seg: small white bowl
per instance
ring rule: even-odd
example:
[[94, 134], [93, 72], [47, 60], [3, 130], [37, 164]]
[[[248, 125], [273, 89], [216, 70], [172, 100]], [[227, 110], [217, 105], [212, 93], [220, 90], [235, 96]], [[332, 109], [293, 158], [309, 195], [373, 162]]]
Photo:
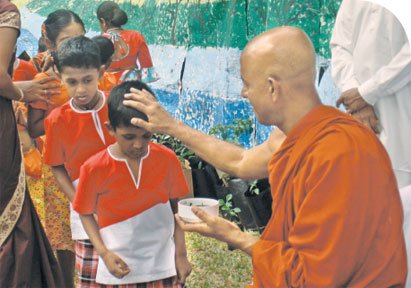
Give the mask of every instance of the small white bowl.
[[192, 212], [191, 207], [195, 206], [199, 207], [208, 213], [215, 216], [219, 216], [219, 203], [216, 199], [202, 198], [188, 198], [178, 201], [178, 214], [185, 222], [196, 223], [203, 222]]

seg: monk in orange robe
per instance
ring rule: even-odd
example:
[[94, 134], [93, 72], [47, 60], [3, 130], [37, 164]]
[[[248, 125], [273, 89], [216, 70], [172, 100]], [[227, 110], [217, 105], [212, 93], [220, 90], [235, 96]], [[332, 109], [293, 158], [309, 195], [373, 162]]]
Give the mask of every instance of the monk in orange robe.
[[153, 99], [146, 98], [147, 92], [132, 91], [125, 104], [140, 110], [148, 116], [149, 122], [133, 119], [132, 123], [149, 131], [169, 134], [180, 139], [199, 156], [216, 167], [240, 178], [249, 179], [269, 177], [273, 201], [272, 208], [273, 214], [261, 237], [257, 238], [241, 230], [234, 224], [222, 218], [209, 215], [198, 207], [191, 208], [204, 223], [186, 223], [176, 215], [177, 222], [183, 230], [197, 232], [228, 243], [252, 256], [253, 266], [253, 282], [249, 287], [404, 287], [407, 270], [405, 246], [402, 229], [403, 213], [396, 181], [388, 155], [382, 145], [371, 130], [358, 121], [334, 108], [322, 105], [315, 87], [315, 53], [309, 38], [302, 30], [294, 27], [279, 27], [263, 33], [255, 38], [246, 46], [241, 57], [241, 74], [243, 82], [242, 96], [248, 99], [252, 105], [260, 123], [277, 126], [266, 142], [249, 150], [216, 139], [184, 125], [172, 117]]

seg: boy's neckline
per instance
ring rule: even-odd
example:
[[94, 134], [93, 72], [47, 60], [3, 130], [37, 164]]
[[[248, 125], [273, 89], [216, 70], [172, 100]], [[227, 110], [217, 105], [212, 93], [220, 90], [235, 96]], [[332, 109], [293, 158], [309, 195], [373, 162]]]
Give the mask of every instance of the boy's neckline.
[[117, 143], [116, 143], [109, 145], [107, 148], [108, 153], [110, 156], [112, 158], [117, 161], [128, 162], [141, 161], [145, 159], [149, 156], [150, 152], [150, 143], [147, 148], [147, 153], [143, 156], [138, 159], [133, 159], [128, 157], [121, 152], [119, 147], [118, 147]]
[[[99, 90], [97, 90], [97, 93], [98, 97], [96, 102], [93, 106], [93, 107], [89, 109], [81, 107], [75, 104], [73, 98], [70, 99], [70, 105], [74, 111], [81, 113], [84, 113], [94, 111], [99, 111], [105, 104], [105, 98], [103, 92]], [[103, 101], [100, 101], [101, 100]]]

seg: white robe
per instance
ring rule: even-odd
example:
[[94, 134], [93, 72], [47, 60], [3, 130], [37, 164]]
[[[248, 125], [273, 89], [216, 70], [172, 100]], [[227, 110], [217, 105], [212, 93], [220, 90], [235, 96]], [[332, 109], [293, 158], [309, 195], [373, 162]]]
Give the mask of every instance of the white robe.
[[360, 94], [369, 104], [373, 105], [382, 128], [379, 138], [389, 153], [397, 179], [400, 188], [411, 184], [411, 52], [405, 32], [401, 24], [391, 12], [380, 6], [367, 1], [351, 0], [343, 0], [337, 16], [331, 40], [332, 62], [332, 74], [337, 86], [343, 92], [349, 89], [358, 87]]

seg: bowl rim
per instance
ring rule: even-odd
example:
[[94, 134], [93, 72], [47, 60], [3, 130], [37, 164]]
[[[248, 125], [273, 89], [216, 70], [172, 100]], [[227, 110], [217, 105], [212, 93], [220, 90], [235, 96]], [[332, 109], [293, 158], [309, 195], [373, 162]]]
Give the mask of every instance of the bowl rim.
[[[187, 198], [179, 200], [178, 204], [183, 206], [187, 206], [190, 207], [194, 205], [189, 205], [185, 203], [184, 202], [184, 201], [188, 201], [189, 202], [193, 200], [195, 200], [197, 203], [197, 199], [199, 201], [208, 201], [212, 203], [205, 203], [204, 207], [207, 206], [207, 207], [211, 207], [219, 204], [218, 200], [210, 198], [202, 198], [190, 197], [192, 198]], [[195, 203], [190, 203], [193, 204], [196, 206]]]

